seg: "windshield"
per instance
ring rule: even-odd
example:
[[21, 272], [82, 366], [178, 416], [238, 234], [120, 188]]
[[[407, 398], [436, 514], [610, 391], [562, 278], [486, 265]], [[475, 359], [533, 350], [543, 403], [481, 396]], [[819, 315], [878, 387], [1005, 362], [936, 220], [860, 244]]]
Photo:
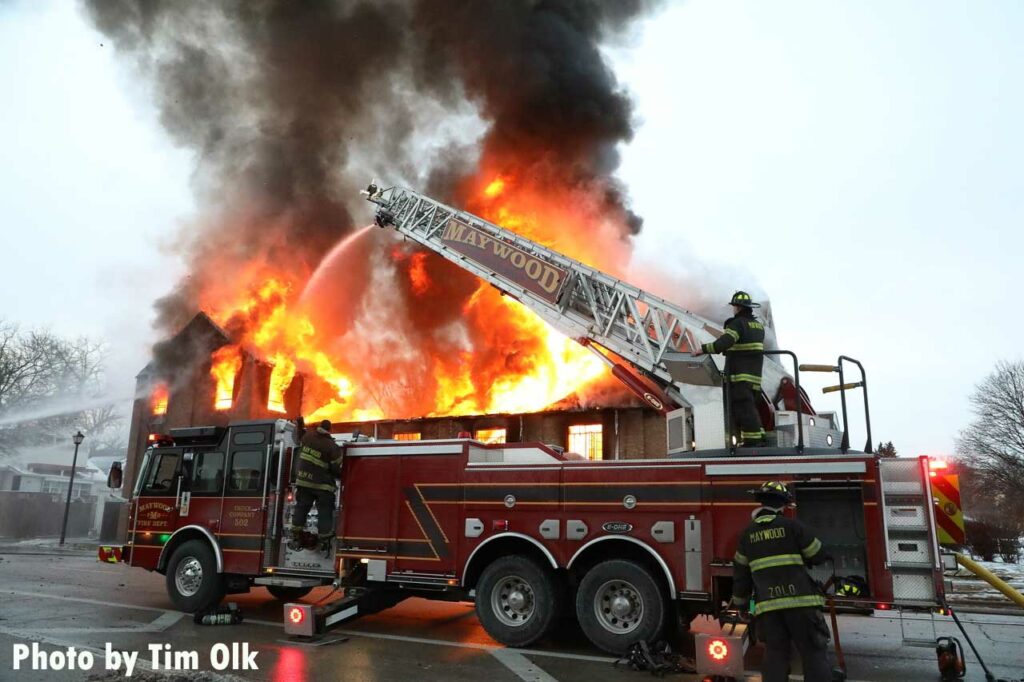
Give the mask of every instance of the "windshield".
[[140, 493], [142, 484], [150, 462], [153, 449], [149, 447], [144, 454], [143, 459], [138, 471], [133, 492], [133, 497], [137, 497]]

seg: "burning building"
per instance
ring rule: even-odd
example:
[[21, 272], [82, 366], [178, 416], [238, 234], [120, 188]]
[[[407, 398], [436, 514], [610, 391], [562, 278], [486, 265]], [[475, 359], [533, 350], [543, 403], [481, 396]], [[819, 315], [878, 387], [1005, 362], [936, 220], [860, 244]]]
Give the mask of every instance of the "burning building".
[[[201, 312], [173, 337], [158, 346], [154, 359], [137, 375], [137, 396], [133, 410], [126, 476], [133, 481], [136, 467], [151, 438], [177, 427], [199, 425], [224, 425], [233, 420], [292, 418], [304, 413], [304, 407], [330, 393], [330, 387], [322, 378], [291, 371], [287, 385], [275, 382], [277, 366], [248, 350], [206, 314]], [[378, 439], [412, 440], [472, 437], [487, 442], [516, 442], [541, 441], [591, 459], [633, 459], [665, 453], [664, 418], [618, 387], [611, 385], [585, 402], [578, 393], [531, 411], [480, 412], [391, 418], [376, 417], [373, 410], [350, 408], [348, 420], [335, 421], [335, 432], [359, 432]], [[337, 397], [327, 403], [333, 410]]]

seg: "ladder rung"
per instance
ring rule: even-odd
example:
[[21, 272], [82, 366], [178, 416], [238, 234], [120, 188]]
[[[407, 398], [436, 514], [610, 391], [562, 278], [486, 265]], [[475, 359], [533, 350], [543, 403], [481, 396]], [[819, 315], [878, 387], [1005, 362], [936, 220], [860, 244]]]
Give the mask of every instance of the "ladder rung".
[[904, 637], [902, 641], [903, 645], [907, 646], [929, 648], [933, 648], [935, 645], [935, 641], [930, 639], [920, 638], [910, 638]]

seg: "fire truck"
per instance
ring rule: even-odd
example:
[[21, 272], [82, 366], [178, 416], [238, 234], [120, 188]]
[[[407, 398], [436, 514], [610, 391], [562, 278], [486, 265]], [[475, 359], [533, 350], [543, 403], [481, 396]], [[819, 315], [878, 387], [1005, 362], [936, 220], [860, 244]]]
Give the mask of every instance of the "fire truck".
[[[722, 333], [718, 324], [484, 220], [407, 189], [369, 187], [364, 194], [377, 205], [376, 221], [481, 277], [596, 353], [634, 393], [666, 416], [667, 451], [644, 460], [588, 461], [542, 443], [487, 444], [470, 438], [407, 442], [371, 440], [357, 434], [334, 434], [345, 453], [334, 549], [326, 554], [288, 546], [298, 425], [288, 420], [234, 422], [225, 427], [184, 428], [153, 436], [132, 489], [127, 543], [104, 555], [165, 575], [170, 599], [188, 613], [212, 607], [226, 595], [262, 585], [284, 602], [286, 631], [311, 636], [357, 616], [387, 608], [408, 597], [474, 602], [481, 625], [497, 642], [522, 648], [540, 640], [569, 614], [597, 648], [620, 654], [638, 640], [654, 641], [668, 625], [721, 611], [731, 595], [732, 564], [737, 538], [757, 506], [748, 491], [768, 479], [784, 481], [796, 494], [795, 514], [815, 530], [833, 560], [812, 570], [817, 579], [856, 576], [864, 587], [857, 596], [834, 595], [837, 606], [858, 609], [934, 609], [944, 604], [943, 568], [936, 537], [928, 458], [881, 458], [872, 453], [865, 373], [859, 362], [843, 355], [832, 365], [801, 365], [790, 351], [767, 349], [760, 410], [771, 444], [762, 448], [739, 448], [730, 435], [725, 367], [720, 357], [694, 357], [689, 351]], [[836, 373], [842, 414], [816, 412], [800, 384], [800, 370]], [[847, 394], [858, 389], [863, 397], [868, 443], [862, 452], [849, 447]], [[336, 601], [314, 605], [297, 601], [315, 587], [332, 584], [340, 590]], [[788, 356], [792, 374], [781, 363]]]

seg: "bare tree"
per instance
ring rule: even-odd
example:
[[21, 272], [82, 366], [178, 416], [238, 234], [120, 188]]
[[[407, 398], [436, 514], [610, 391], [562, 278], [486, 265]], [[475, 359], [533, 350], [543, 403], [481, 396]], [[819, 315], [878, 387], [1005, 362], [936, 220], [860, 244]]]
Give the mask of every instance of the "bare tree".
[[107, 353], [102, 345], [88, 338], [66, 339], [47, 331], [21, 331], [16, 325], [0, 320], [0, 456], [12, 454], [22, 447], [41, 444], [65, 437], [78, 427], [96, 436], [116, 427], [122, 417], [116, 408], [103, 402], [105, 388], [104, 365]]
[[977, 484], [986, 489], [985, 509], [977, 509], [976, 513], [1001, 519], [1017, 531], [1024, 529], [1024, 361], [1010, 362], [1000, 361], [989, 376], [979, 383], [970, 398], [976, 418], [961, 433], [957, 443], [957, 451], [960, 458], [976, 472]]

